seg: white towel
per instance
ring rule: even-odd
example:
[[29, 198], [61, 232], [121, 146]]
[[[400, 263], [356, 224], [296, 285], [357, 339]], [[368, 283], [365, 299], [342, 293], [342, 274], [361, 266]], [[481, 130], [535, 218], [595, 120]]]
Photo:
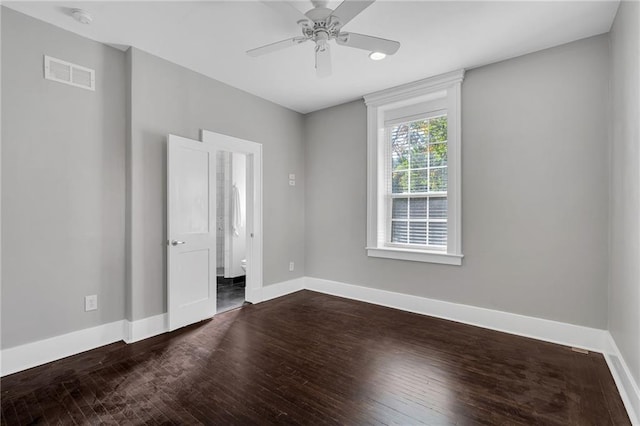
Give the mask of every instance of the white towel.
[[242, 220], [240, 200], [240, 194], [238, 188], [234, 183], [233, 187], [232, 210], [232, 214], [233, 222], [232, 226], [233, 232], [235, 236], [240, 236], [239, 231], [242, 226]]

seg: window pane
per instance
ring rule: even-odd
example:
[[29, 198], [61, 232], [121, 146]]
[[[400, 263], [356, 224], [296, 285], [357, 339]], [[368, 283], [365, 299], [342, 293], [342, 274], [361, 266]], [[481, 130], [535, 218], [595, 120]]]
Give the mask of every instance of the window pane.
[[412, 170], [411, 172], [410, 192], [414, 193], [419, 192], [426, 192], [428, 188], [427, 181], [427, 175], [428, 177], [427, 170]]
[[411, 155], [410, 168], [426, 168], [428, 159], [428, 121], [420, 121], [411, 123], [410, 128], [410, 137]]
[[410, 131], [411, 135], [410, 140], [412, 145], [419, 144], [426, 145], [428, 142], [429, 121], [425, 120], [410, 122]]
[[393, 170], [404, 169], [408, 169], [409, 145], [409, 126], [405, 124], [394, 126], [391, 130], [392, 165]]
[[406, 124], [402, 124], [392, 128], [391, 135], [392, 147], [394, 151], [407, 151], [408, 147], [409, 126]]
[[428, 237], [429, 245], [446, 246], [447, 240], [447, 222], [429, 222], [429, 233]]
[[398, 243], [407, 243], [408, 239], [407, 234], [407, 228], [408, 222], [404, 221], [393, 221], [392, 223], [391, 242]]
[[435, 144], [431, 144], [428, 146], [429, 162], [431, 167], [443, 166], [447, 165], [447, 143], [437, 143]]
[[429, 200], [429, 218], [447, 218], [447, 197], [431, 197]]
[[427, 219], [427, 198], [410, 198], [410, 219]]
[[409, 165], [408, 156], [408, 152], [397, 152], [393, 151], [392, 154], [392, 171], [401, 170], [406, 170]]
[[406, 219], [408, 214], [407, 207], [407, 199], [392, 199], [392, 218], [395, 219]]
[[407, 193], [409, 188], [408, 187], [408, 171], [402, 172], [392, 172], [392, 193]]
[[428, 130], [429, 128], [429, 140], [431, 143], [436, 142], [447, 142], [447, 115], [435, 118], [429, 120]]
[[418, 146], [412, 147], [411, 152], [411, 157], [410, 166], [412, 169], [425, 168], [428, 166], [428, 155], [429, 157], [428, 145], [424, 146]]
[[436, 191], [447, 191], [447, 168], [439, 168], [435, 169], [429, 170], [429, 191], [435, 192]]
[[427, 222], [410, 222], [409, 227], [409, 243], [414, 244], [419, 244], [426, 245], [427, 239]]

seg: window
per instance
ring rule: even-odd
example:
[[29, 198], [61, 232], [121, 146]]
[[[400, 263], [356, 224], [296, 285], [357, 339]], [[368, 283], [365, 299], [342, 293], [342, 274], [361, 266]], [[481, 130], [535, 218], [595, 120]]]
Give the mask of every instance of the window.
[[434, 250], [446, 250], [447, 218], [447, 115], [443, 112], [433, 117], [398, 124], [386, 129], [387, 143], [391, 150], [390, 159], [391, 172], [386, 175], [390, 178], [386, 192], [391, 214], [390, 245], [414, 245], [418, 248], [430, 248]]
[[461, 223], [460, 96], [460, 88], [464, 72], [458, 71], [365, 96], [368, 112], [368, 195], [367, 250], [368, 256], [461, 265]]

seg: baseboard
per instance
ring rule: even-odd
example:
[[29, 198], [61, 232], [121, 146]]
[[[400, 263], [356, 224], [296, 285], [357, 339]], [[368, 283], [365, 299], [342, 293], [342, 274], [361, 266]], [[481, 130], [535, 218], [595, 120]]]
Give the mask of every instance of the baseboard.
[[125, 321], [125, 326], [123, 340], [127, 343], [131, 343], [155, 336], [164, 333], [168, 331], [168, 318], [166, 313], [155, 315], [156, 316], [149, 317], [134, 321]]
[[607, 331], [603, 330], [494, 310], [399, 293], [316, 278], [306, 277], [305, 282], [305, 288], [311, 290], [411, 312], [454, 321], [490, 329], [568, 346], [582, 348], [598, 352], [604, 352], [607, 346]]
[[[0, 376], [4, 376], [44, 364], [122, 340], [129, 344], [164, 333], [168, 331], [167, 313], [158, 315], [134, 321], [122, 320], [49, 338], [0, 351]], [[251, 302], [256, 303], [269, 300], [289, 294], [303, 289], [304, 278], [297, 278], [292, 280], [265, 286], [261, 289], [253, 293], [251, 298], [246, 298]]]
[[640, 426], [640, 387], [632, 375], [612, 335], [608, 332], [608, 338], [609, 346], [608, 351], [603, 354], [608, 365], [620, 394], [632, 424], [633, 425]]
[[281, 297], [294, 292], [299, 291], [304, 289], [306, 277], [300, 277], [294, 279], [274, 284], [268, 285], [263, 286], [260, 301], [264, 302], [276, 298]]
[[11, 374], [99, 347], [122, 340], [123, 334], [123, 320], [110, 323], [65, 334], [10, 348], [1, 350], [1, 377]]
[[[131, 322], [125, 320], [125, 331], [123, 339], [126, 343], [131, 343], [161, 334], [168, 331], [168, 318], [166, 313]], [[294, 279], [274, 284], [264, 286], [260, 289], [251, 291], [247, 290], [247, 300], [253, 303], [258, 303], [286, 295], [303, 289], [304, 281], [304, 277]]]

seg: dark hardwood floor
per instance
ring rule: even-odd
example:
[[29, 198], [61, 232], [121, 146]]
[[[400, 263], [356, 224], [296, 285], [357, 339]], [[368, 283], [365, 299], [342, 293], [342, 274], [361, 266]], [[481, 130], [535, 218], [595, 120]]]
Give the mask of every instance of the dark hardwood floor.
[[212, 320], [130, 345], [117, 343], [2, 378], [2, 424], [332, 424], [473, 425], [477, 424], [622, 425], [630, 423], [602, 355], [573, 353], [570, 348], [308, 291], [302, 291], [275, 300], [220, 314]]

